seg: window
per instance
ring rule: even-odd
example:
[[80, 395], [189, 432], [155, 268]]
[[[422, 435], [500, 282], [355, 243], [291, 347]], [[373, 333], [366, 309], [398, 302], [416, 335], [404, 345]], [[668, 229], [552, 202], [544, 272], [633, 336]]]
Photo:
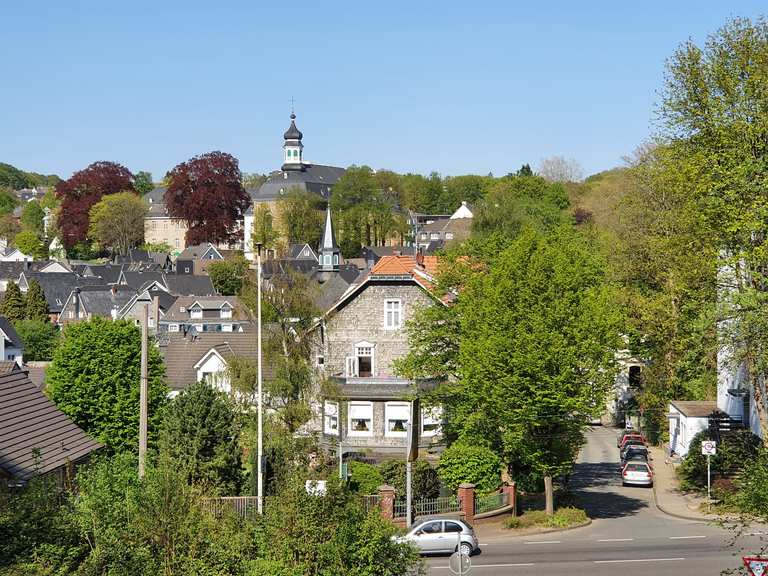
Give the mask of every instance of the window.
[[444, 532], [449, 533], [461, 533], [463, 530], [461, 526], [455, 522], [445, 521], [444, 526]]
[[7, 360], [10, 361], [14, 361], [15, 359], [15, 354], [8, 354], [7, 356]]
[[374, 354], [373, 345], [367, 342], [363, 342], [355, 346], [355, 353], [357, 373], [358, 377], [371, 377], [374, 372]]
[[176, 248], [180, 247], [179, 246], [179, 239], [175, 239], [174, 242]]
[[432, 521], [434, 522], [429, 522], [423, 525], [420, 530], [424, 533], [429, 534], [437, 534], [442, 532], [442, 521]]
[[155, 324], [155, 320], [153, 317], [149, 317], [148, 320], [148, 327], [150, 328], [154, 328]]
[[324, 356], [322, 355], [317, 355], [316, 358], [316, 365], [319, 367], [324, 366]]
[[440, 237], [439, 233], [436, 233], [434, 232], [430, 234], [430, 239], [433, 240], [439, 240], [440, 238]]
[[325, 416], [324, 421], [324, 427], [325, 433], [329, 434], [338, 435], [338, 416], [339, 414], [338, 403], [334, 402], [325, 402], [324, 407], [324, 412]]
[[445, 235], [445, 239], [448, 240], [452, 240], [454, 236], [452, 232], [447, 232]]
[[385, 432], [385, 436], [397, 436], [395, 437], [405, 436], [407, 431], [407, 425], [409, 421], [410, 411], [410, 404], [406, 402], [389, 402], [385, 404], [385, 419], [386, 423]]
[[323, 265], [326, 266], [330, 266], [332, 265], [332, 261], [331, 256], [327, 254], [323, 256]]
[[195, 306], [195, 307], [189, 309], [190, 313], [190, 317], [193, 319], [202, 319], [203, 315], [203, 311], [202, 310], [199, 306]]
[[180, 312], [183, 313], [187, 312], [186, 311], [186, 307], [182, 306], [180, 308]]
[[421, 435], [425, 437], [431, 437], [439, 434], [442, 421], [442, 410], [439, 406], [427, 409], [423, 409], [421, 416]]
[[349, 406], [349, 436], [370, 436], [372, 432], [372, 425], [373, 407], [371, 402], [351, 402]]
[[224, 332], [232, 332], [233, 330], [233, 325], [230, 323], [225, 323], [221, 325], [221, 331]]
[[397, 299], [385, 301], [385, 317], [384, 328], [390, 330], [401, 328], [402, 320], [402, 305], [401, 300]]
[[73, 317], [74, 319], [74, 311], [70, 310], [69, 312], [68, 310], [68, 318], [72, 319]]
[[226, 305], [220, 309], [220, 317], [223, 318], [232, 318], [232, 308], [227, 305]]
[[168, 328], [169, 332], [179, 332], [179, 325], [177, 324], [169, 324]]
[[424, 232], [422, 233], [421, 234], [421, 238], [425, 240], [428, 238], [428, 234]]

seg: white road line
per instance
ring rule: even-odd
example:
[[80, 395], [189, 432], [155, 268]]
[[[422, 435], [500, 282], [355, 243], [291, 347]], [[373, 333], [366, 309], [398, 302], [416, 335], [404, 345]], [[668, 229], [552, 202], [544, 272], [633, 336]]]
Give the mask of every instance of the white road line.
[[745, 534], [747, 536], [758, 536], [766, 534], [765, 532], [753, 532]]
[[525, 544], [558, 544], [562, 542], [559, 540], [553, 540], [551, 541], [525, 541]]
[[631, 541], [635, 540], [632, 538], [612, 538], [610, 539], [598, 539], [597, 542], [621, 542]]
[[[534, 566], [534, 563], [509, 563], [505, 564], [472, 564], [472, 569], [485, 568], [517, 567], [525, 567]], [[431, 566], [429, 570], [449, 569], [449, 566]]]
[[677, 540], [678, 539], [702, 539], [707, 537], [704, 535], [693, 535], [691, 536], [679, 536], [669, 537], [669, 539]]
[[597, 564], [618, 563], [626, 563], [649, 562], [679, 561], [686, 560], [682, 557], [677, 557], [675, 558], [660, 558], [638, 559], [611, 560], [597, 560], [592, 562]]

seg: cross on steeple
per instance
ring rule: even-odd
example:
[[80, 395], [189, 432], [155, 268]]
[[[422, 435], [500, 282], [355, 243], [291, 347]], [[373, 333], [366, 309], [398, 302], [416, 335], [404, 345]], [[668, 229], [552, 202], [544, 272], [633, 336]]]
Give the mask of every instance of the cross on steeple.
[[292, 115], [295, 114], [294, 106], [295, 102], [294, 98], [292, 96], [290, 100], [291, 108], [291, 113]]

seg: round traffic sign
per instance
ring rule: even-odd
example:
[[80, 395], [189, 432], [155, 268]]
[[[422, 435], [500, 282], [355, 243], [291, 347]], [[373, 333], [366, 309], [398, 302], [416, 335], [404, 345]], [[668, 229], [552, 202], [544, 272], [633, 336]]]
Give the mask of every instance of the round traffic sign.
[[449, 559], [449, 570], [456, 575], [468, 576], [470, 574], [471, 566], [471, 561], [468, 555], [458, 551], [453, 553]]

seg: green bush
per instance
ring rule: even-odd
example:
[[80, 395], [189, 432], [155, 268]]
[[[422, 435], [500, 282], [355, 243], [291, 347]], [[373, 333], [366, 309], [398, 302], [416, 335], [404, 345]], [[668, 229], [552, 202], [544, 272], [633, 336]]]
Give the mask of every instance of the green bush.
[[357, 461], [351, 461], [349, 464], [349, 471], [351, 472], [350, 489], [357, 493], [367, 495], [376, 494], [380, 485], [385, 483], [384, 477], [377, 467], [373, 465]]
[[[436, 470], [423, 460], [416, 460], [412, 466], [412, 487], [414, 500], [435, 498], [439, 496], [440, 490], [440, 480]], [[395, 488], [397, 496], [404, 497], [406, 493], [406, 460], [387, 460], [378, 465], [385, 482]]]
[[440, 479], [449, 490], [455, 492], [460, 484], [466, 482], [473, 483], [480, 494], [486, 494], [497, 490], [501, 484], [500, 470], [501, 466], [501, 459], [490, 449], [480, 446], [472, 446], [460, 443], [455, 443], [443, 452], [438, 463], [438, 474]]
[[[747, 429], [723, 434], [717, 448], [717, 454], [711, 458], [711, 464], [713, 476], [722, 477], [737, 474], [745, 464], [755, 459], [758, 453], [761, 442], [759, 438]], [[679, 467], [677, 472], [680, 479], [680, 487], [684, 490], [699, 490], [707, 486], [707, 457], [701, 454], [700, 446], [702, 441], [710, 439], [708, 431], [702, 431], [693, 438], [690, 444], [690, 450]]]
[[558, 508], [552, 516], [548, 516], [544, 510], [537, 510], [529, 511], [520, 516], [507, 518], [504, 522], [504, 527], [508, 529], [517, 529], [537, 527], [550, 528], [558, 528], [562, 529], [582, 524], [589, 519], [584, 510], [573, 507]]
[[735, 502], [740, 509], [759, 518], [764, 522], [768, 520], [768, 449], [761, 449], [757, 456], [745, 464], [739, 483], [739, 492], [735, 496]]

